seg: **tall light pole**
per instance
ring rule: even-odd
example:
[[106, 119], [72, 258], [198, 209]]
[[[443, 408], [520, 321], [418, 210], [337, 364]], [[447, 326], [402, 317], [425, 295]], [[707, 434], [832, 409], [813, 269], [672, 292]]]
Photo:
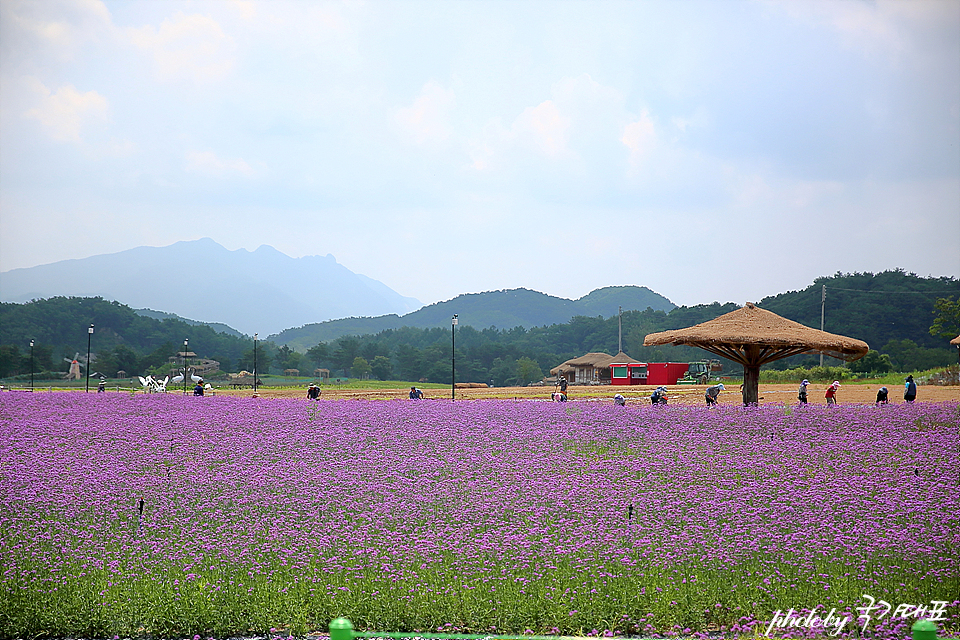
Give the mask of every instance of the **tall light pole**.
[[90, 324], [88, 331], [88, 344], [86, 362], [86, 381], [85, 392], [89, 392], [90, 361], [90, 357], [91, 339], [94, 332], [94, 324]]
[[254, 395], [256, 395], [258, 391], [258, 375], [257, 366], [258, 362], [257, 353], [257, 349], [258, 333], [254, 333], [254, 338]]
[[451, 327], [452, 333], [452, 355], [451, 378], [451, 386], [452, 400], [455, 400], [455, 330], [458, 323], [458, 314], [454, 314], [451, 321], [452, 323]]
[[186, 362], [188, 347], [188, 338], [185, 338], [183, 348], [183, 356], [182, 360], [183, 368], [183, 394], [186, 395], [186, 385], [187, 373]]
[[32, 339], [30, 340], [31, 358], [31, 393], [34, 389], [34, 340]]

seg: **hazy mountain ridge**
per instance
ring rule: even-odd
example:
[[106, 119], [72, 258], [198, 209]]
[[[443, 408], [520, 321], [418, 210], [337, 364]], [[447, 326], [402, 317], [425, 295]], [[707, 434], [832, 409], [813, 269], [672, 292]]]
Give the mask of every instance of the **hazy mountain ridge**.
[[328, 342], [345, 335], [363, 335], [401, 327], [430, 328], [450, 326], [452, 314], [458, 314], [459, 324], [480, 329], [488, 328], [509, 329], [519, 326], [527, 328], [565, 323], [575, 316], [600, 316], [608, 318], [616, 315], [620, 306], [625, 311], [652, 308], [659, 311], [669, 311], [677, 307], [669, 299], [642, 286], [612, 286], [595, 290], [576, 300], [562, 298], [523, 288], [460, 295], [450, 300], [432, 304], [402, 316], [388, 315], [371, 318], [345, 318], [288, 329], [270, 337], [272, 341], [302, 351], [320, 342]]
[[122, 252], [66, 261], [0, 273], [0, 299], [9, 302], [21, 302], [58, 296], [93, 297], [122, 301], [131, 307], [157, 309], [180, 316], [225, 324], [247, 334], [277, 332], [291, 326], [354, 315], [373, 316], [392, 313], [406, 313], [422, 306], [416, 299], [402, 296], [382, 283], [351, 271], [338, 263], [332, 255], [292, 258], [264, 244], [253, 252], [243, 250], [229, 251], [208, 237], [199, 240], [179, 242], [165, 247], [139, 247]]

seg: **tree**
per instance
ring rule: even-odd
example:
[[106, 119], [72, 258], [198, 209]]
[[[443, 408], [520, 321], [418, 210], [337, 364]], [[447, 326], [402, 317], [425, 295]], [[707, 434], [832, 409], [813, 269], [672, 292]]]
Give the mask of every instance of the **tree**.
[[272, 360], [271, 356], [263, 346], [258, 344], [256, 356], [256, 364], [255, 366], [254, 351], [252, 348], [244, 352], [237, 365], [242, 370], [253, 372], [256, 365], [258, 376], [263, 375], [268, 371]]
[[955, 301], [949, 297], [947, 298], [938, 298], [934, 304], [934, 312], [935, 318], [929, 330], [930, 334], [936, 336], [945, 338], [949, 340], [960, 334], [960, 297]]
[[278, 350], [277, 356], [278, 364], [281, 370], [292, 369], [300, 370], [302, 355], [291, 349], [286, 345], [282, 345]]
[[525, 387], [528, 383], [543, 379], [543, 375], [542, 371], [538, 363], [530, 358], [525, 356], [517, 359], [517, 383]]
[[326, 344], [321, 342], [306, 351], [305, 356], [308, 358], [318, 367], [329, 359], [329, 350]]
[[373, 374], [378, 380], [388, 380], [392, 375], [392, 364], [389, 358], [379, 355], [373, 358], [373, 361], [370, 366]]
[[367, 360], [360, 356], [354, 358], [350, 371], [353, 378], [366, 379], [371, 374], [371, 367]]
[[889, 355], [873, 350], [869, 350], [865, 356], [849, 364], [847, 368], [856, 373], [884, 373], [892, 371], [894, 367]]

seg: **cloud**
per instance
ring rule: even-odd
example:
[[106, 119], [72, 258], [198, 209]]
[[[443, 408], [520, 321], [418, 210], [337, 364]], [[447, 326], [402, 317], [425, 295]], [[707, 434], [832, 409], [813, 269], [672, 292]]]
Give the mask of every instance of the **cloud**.
[[567, 151], [567, 133], [571, 125], [571, 119], [562, 114], [553, 100], [547, 100], [534, 107], [527, 107], [514, 122], [512, 126], [512, 136], [517, 139], [531, 141], [548, 157], [554, 158], [564, 155]]
[[149, 54], [153, 59], [158, 76], [164, 80], [187, 79], [201, 81], [219, 78], [231, 71], [234, 65], [234, 40], [226, 35], [216, 21], [209, 17], [197, 14], [189, 15], [177, 12], [172, 19], [165, 19], [158, 28], [148, 25], [138, 28], [127, 28], [126, 35], [128, 41]]
[[186, 171], [212, 176], [225, 177], [238, 174], [247, 177], [255, 176], [255, 170], [242, 158], [228, 159], [221, 159], [214, 152], [189, 152], [186, 156]]
[[395, 119], [403, 131], [418, 144], [435, 143], [444, 142], [450, 137], [452, 130], [449, 120], [449, 113], [455, 103], [454, 91], [445, 89], [435, 82], [430, 81], [423, 88], [420, 94], [409, 107], [400, 108], [396, 113]]
[[95, 91], [81, 93], [72, 84], [65, 85], [53, 92], [37, 79], [31, 78], [26, 80], [30, 87], [39, 97], [39, 104], [23, 113], [27, 117], [39, 121], [49, 136], [57, 141], [81, 143], [81, 130], [92, 122], [107, 122], [109, 110], [107, 99]]
[[646, 109], [637, 121], [628, 123], [623, 129], [623, 134], [620, 140], [628, 149], [631, 168], [638, 168], [644, 159], [650, 155], [656, 143], [656, 134], [654, 124]]

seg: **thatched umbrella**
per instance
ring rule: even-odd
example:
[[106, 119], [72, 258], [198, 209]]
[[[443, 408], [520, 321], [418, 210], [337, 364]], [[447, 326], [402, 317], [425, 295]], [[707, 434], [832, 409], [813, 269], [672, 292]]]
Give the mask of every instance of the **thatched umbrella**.
[[746, 405], [758, 403], [759, 368], [763, 365], [776, 360], [807, 352], [821, 352], [840, 359], [852, 361], [864, 356], [870, 347], [863, 341], [829, 333], [807, 327], [762, 309], [748, 302], [744, 307], [693, 327], [650, 334], [645, 337], [644, 346], [650, 346], [670, 344], [695, 346], [714, 354], [740, 363], [744, 368], [743, 400]]

